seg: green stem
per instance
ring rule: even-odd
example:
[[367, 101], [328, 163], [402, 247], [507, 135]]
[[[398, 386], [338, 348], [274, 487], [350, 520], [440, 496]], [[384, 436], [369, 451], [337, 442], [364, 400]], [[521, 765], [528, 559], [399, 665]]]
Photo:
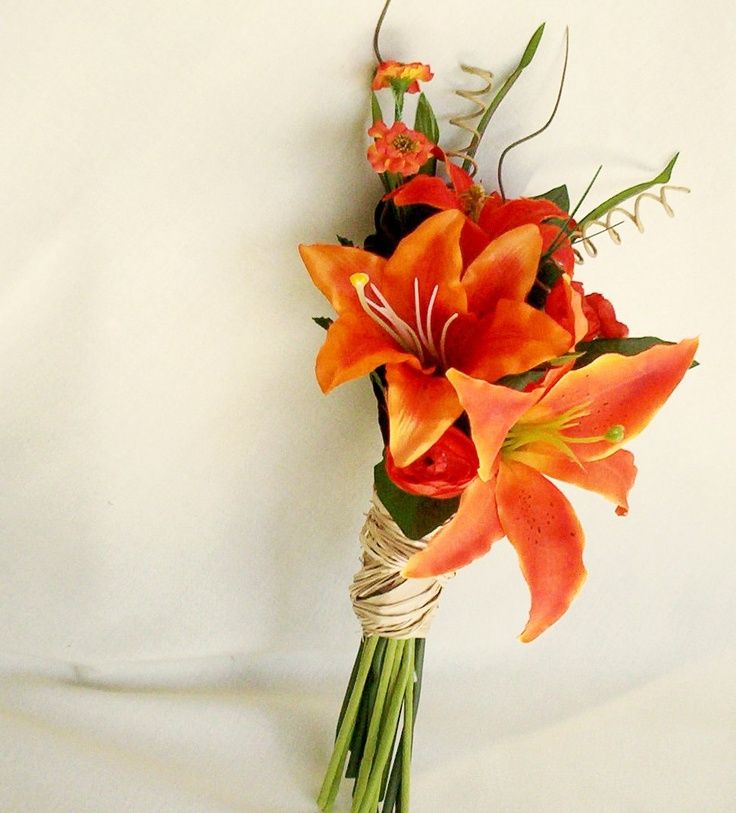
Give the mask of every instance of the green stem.
[[356, 813], [366, 791], [374, 762], [384, 705], [388, 691], [390, 678], [397, 653], [400, 649], [403, 642], [396, 639], [390, 639], [387, 643], [379, 682], [368, 731], [359, 773], [354, 792], [352, 811]]
[[370, 672], [361, 699], [356, 723], [350, 743], [350, 757], [344, 777], [356, 779], [358, 774], [365, 746], [369, 722], [374, 705], [384, 657], [387, 639], [379, 637], [374, 654]]
[[397, 679], [394, 691], [389, 700], [389, 707], [386, 720], [378, 742], [365, 791], [357, 805], [354, 799], [353, 813], [375, 813], [378, 804], [381, 780], [386, 763], [390, 757], [394, 734], [397, 728], [405, 693], [407, 681], [412, 677], [410, 671], [412, 646], [403, 645], [402, 650], [402, 659], [401, 670]]
[[426, 639], [418, 638], [414, 640], [414, 667], [416, 682], [413, 691], [412, 729], [408, 731], [405, 723], [396, 756], [392, 767], [388, 784], [384, 799], [383, 813], [392, 813], [394, 807], [400, 805], [399, 797], [401, 788], [401, 781], [403, 769], [403, 752], [405, 736], [410, 736], [413, 742], [413, 730], [417, 715], [421, 693], [424, 659], [426, 644]]
[[414, 647], [410, 647], [408, 652], [409, 668], [409, 677], [406, 683], [404, 706], [404, 726], [401, 756], [402, 760], [401, 792], [400, 797], [402, 811], [409, 811], [410, 781], [412, 749], [414, 718], [414, 701], [413, 697], [414, 677]]
[[328, 813], [331, 809], [339, 787], [340, 779], [349, 743], [355, 722], [362, 693], [372, 662], [373, 656], [378, 640], [375, 636], [366, 640], [361, 656], [361, 660], [352, 691], [335, 744], [332, 755], [317, 802], [323, 813]]
[[344, 697], [339, 715], [335, 733], [336, 739], [343, 721], [348, 704], [355, 682], [359, 668], [365, 642], [361, 639]]
[[[390, 759], [385, 766], [380, 787], [379, 799], [383, 799], [389, 777], [391, 766]], [[397, 657], [392, 675], [389, 691], [391, 697], [396, 689], [396, 681], [399, 675], [399, 671], [402, 661]], [[393, 730], [390, 754], [394, 753], [394, 748], [398, 732], [398, 728], [396, 725]], [[413, 639], [407, 639], [403, 641], [403, 648], [413, 648]], [[385, 725], [387, 716], [387, 707], [384, 707], [384, 713], [382, 723], [382, 730]]]

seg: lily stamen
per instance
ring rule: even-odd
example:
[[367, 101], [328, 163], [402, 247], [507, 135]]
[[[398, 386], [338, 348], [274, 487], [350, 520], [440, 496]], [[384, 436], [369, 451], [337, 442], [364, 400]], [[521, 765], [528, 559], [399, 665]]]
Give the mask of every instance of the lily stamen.
[[[432, 327], [433, 313], [439, 291], [439, 284], [433, 287], [426, 310], [426, 314], [423, 319], [419, 283], [418, 277], [414, 279], [414, 307], [416, 323], [416, 330], [408, 324], [396, 313], [378, 287], [372, 282], [367, 274], [361, 272], [351, 275], [350, 281], [356, 291], [360, 305], [369, 317], [384, 330], [406, 351], [415, 354], [423, 365], [429, 360], [440, 363], [447, 368], [446, 349], [446, 339], [449, 326], [460, 314], [454, 313], [446, 321], [441, 332], [439, 351], [435, 342]], [[370, 284], [370, 293], [379, 301], [367, 298], [365, 289]]]
[[446, 355], [446, 340], [449, 326], [458, 318], [459, 314], [456, 312], [448, 318], [444, 325], [441, 333], [439, 354], [441, 362], [444, 368], [448, 367]]
[[413, 349], [406, 347], [406, 343], [401, 345], [410, 352], [415, 352], [424, 364], [424, 360], [423, 345], [416, 333], [407, 323], [398, 316], [375, 284], [371, 283], [371, 291], [380, 300], [381, 308], [368, 300], [366, 300], [370, 305], [380, 313], [393, 325], [396, 330], [414, 345]]
[[591, 402], [586, 402], [570, 409], [553, 420], [539, 423], [529, 423], [519, 422], [510, 430], [502, 446], [502, 452], [507, 457], [512, 457], [515, 453], [524, 451], [525, 447], [538, 443], [551, 446], [582, 467], [582, 464], [571, 447], [575, 445], [598, 443], [604, 441], [614, 444], [620, 443], [624, 437], [625, 431], [624, 426], [619, 424], [611, 426], [605, 433], [596, 436], [582, 437], [574, 437], [564, 434], [566, 430], [571, 429], [579, 425], [582, 418], [590, 414]]
[[356, 291], [361, 306], [367, 315], [380, 327], [384, 330], [405, 350], [411, 350], [406, 347], [404, 338], [398, 334], [396, 330], [379, 316], [376, 311], [380, 309], [375, 304], [369, 301], [365, 295], [365, 287], [370, 279], [366, 273], [357, 273], [350, 276], [350, 281]]
[[419, 289], [419, 283], [418, 278], [415, 277], [413, 286], [414, 292], [415, 318], [417, 326], [417, 330], [419, 338], [423, 345], [427, 346], [427, 338], [424, 333], [422, 325], [421, 314], [420, 294]]
[[439, 286], [435, 285], [432, 292], [428, 306], [426, 318], [426, 330], [428, 342], [428, 348], [431, 354], [437, 359], [437, 350], [434, 341], [431, 328], [431, 323], [433, 308], [438, 294]]

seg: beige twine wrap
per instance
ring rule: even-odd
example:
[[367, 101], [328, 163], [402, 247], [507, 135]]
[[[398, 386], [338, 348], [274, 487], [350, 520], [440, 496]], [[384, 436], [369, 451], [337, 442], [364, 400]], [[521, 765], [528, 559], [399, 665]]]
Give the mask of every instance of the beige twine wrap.
[[424, 549], [435, 532], [419, 540], [412, 540], [404, 536], [375, 493], [360, 535], [363, 566], [354, 578], [350, 590], [354, 611], [361, 624], [365, 636], [379, 635], [383, 637], [406, 639], [426, 636], [437, 608], [442, 589], [452, 574], [435, 578], [407, 579], [401, 576], [401, 571], [413, 554]]

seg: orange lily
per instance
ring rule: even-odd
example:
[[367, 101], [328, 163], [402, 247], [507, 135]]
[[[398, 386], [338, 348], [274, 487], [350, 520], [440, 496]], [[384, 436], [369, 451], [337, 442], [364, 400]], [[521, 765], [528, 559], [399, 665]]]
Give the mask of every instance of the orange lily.
[[386, 196], [398, 206], [421, 204], [428, 205], [441, 210], [458, 209], [469, 217], [463, 235], [463, 247], [466, 260], [470, 261], [489, 242], [506, 232], [519, 226], [532, 223], [539, 226], [543, 239], [542, 253], [546, 252], [554, 243], [560, 242], [552, 256], [564, 272], [572, 276], [574, 268], [574, 256], [569, 240], [558, 241], [560, 226], [544, 222], [552, 217], [566, 222], [569, 215], [549, 200], [524, 198], [505, 200], [496, 192], [488, 193], [465, 170], [448, 160], [444, 152], [438, 147], [434, 149], [435, 156], [444, 161], [449, 180], [449, 185], [437, 177], [422, 175], [415, 177]]
[[530, 392], [519, 392], [472, 378], [454, 369], [446, 373], [467, 413], [479, 461], [478, 475], [463, 492], [457, 514], [431, 541], [427, 548], [410, 559], [403, 573], [408, 577], [430, 577], [460, 568], [489, 550], [493, 543], [505, 535], [514, 546], [531, 593], [531, 613], [520, 640], [532, 641], [565, 612], [586, 578], [582, 558], [584, 534], [572, 506], [547, 476], [599, 493], [616, 504], [619, 515], [628, 511], [627, 496], [637, 474], [632, 454], [620, 446], [643, 430], [691, 366], [698, 340], [686, 340], [674, 345], [659, 345], [632, 357], [608, 353], [579, 370], [552, 370], [540, 387]]
[[356, 248], [328, 245], [300, 246], [300, 253], [314, 283], [332, 303], [338, 314], [319, 353], [316, 368], [318, 380], [324, 392], [385, 365], [391, 454], [398, 466], [408, 466], [437, 441], [463, 412], [457, 393], [443, 373], [451, 367], [490, 383], [505, 375], [522, 372], [568, 351], [572, 343], [571, 334], [546, 314], [526, 304], [525, 299], [536, 278], [542, 241], [537, 225], [526, 225], [510, 231], [488, 245], [469, 266], [464, 267], [458, 240], [466, 218], [459, 211], [446, 211], [429, 218], [402, 240], [389, 260]]

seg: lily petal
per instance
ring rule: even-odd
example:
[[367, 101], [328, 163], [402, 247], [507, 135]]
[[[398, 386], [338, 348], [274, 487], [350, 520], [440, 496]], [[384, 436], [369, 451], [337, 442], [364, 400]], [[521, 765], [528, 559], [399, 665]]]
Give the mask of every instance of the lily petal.
[[426, 175], [417, 175], [412, 180], [386, 195], [386, 199], [392, 199], [397, 206], [401, 206], [421, 204], [428, 205], [441, 210], [460, 208], [457, 195], [448, 188], [444, 181], [439, 178]]
[[523, 372], [567, 352], [572, 344], [570, 334], [546, 314], [522, 302], [501, 299], [494, 313], [477, 324], [465, 326], [461, 323], [451, 328], [448, 337], [448, 356], [452, 364], [472, 376], [492, 382], [505, 375]]
[[341, 384], [368, 374], [381, 365], [389, 363], [396, 364], [404, 362], [418, 366], [419, 362], [414, 355], [401, 350], [387, 333], [361, 312], [359, 313], [346, 313], [341, 316], [329, 327], [326, 339], [318, 354], [316, 362], [316, 373], [319, 384], [323, 392], [327, 393]]
[[459, 195], [467, 191], [474, 185], [474, 181], [471, 175], [462, 168], [453, 162], [442, 152], [442, 159], [445, 163], [445, 167], [451, 182], [454, 191]]
[[597, 493], [615, 504], [617, 514], [624, 515], [628, 512], [628, 494], [634, 484], [637, 472], [633, 454], [627, 450], [620, 449], [610, 456], [603, 459], [578, 464], [557, 451], [538, 450], [540, 451], [524, 450], [513, 454], [513, 459], [523, 463], [555, 479], [563, 481]]
[[567, 274], [563, 274], [554, 285], [547, 299], [545, 306], [545, 312], [570, 333], [572, 346], [585, 338], [589, 330], [589, 323], [584, 311], [582, 294], [575, 287]]
[[354, 274], [360, 272], [367, 274], [373, 283], [380, 284], [381, 279], [386, 262], [384, 258], [360, 249], [326, 244], [299, 245], [300, 255], [315, 285], [331, 303], [338, 314], [362, 309], [350, 278]]
[[479, 224], [489, 236], [493, 239], [508, 231], [521, 225], [533, 223], [540, 224], [543, 220], [553, 217], [565, 221], [569, 218], [568, 214], [551, 202], [545, 199], [536, 199], [522, 198], [508, 201], [499, 206], [482, 211]]
[[500, 299], [524, 301], [536, 278], [541, 253], [542, 239], [539, 229], [536, 225], [524, 225], [507, 232], [490, 243], [471, 264], [467, 269], [463, 278], [463, 284], [467, 292], [469, 309], [480, 317], [492, 311]]
[[534, 639], [564, 614], [585, 580], [585, 570], [582, 560], [584, 541], [583, 531], [570, 503], [558, 489], [535, 470], [521, 463], [502, 460], [499, 469], [496, 493], [499, 520], [506, 534], [517, 552], [521, 568], [531, 593], [531, 606], [529, 620], [520, 637], [521, 641], [528, 642]]
[[542, 395], [544, 391], [520, 392], [506, 387], [495, 385], [470, 377], [455, 369], [447, 370], [447, 378], [455, 389], [463, 408], [467, 412], [479, 461], [478, 476], [486, 482], [492, 478], [495, 469], [497, 458], [507, 433], [514, 424]]
[[469, 266], [482, 252], [488, 246], [489, 241], [487, 236], [478, 225], [467, 217], [461, 234], [460, 245], [463, 261], [465, 267]]
[[420, 295], [420, 311], [426, 315], [433, 288], [439, 286], [433, 308], [433, 330], [437, 329], [454, 312], [464, 313], [467, 308], [467, 297], [460, 280], [462, 272], [462, 257], [459, 244], [460, 233], [465, 222], [464, 214], [456, 210], [448, 210], [434, 215], [421, 223], [415, 230], [402, 240], [385, 266], [382, 284], [386, 295], [395, 311], [409, 324], [416, 325], [415, 281]]
[[543, 422], [563, 414], [571, 408], [588, 404], [588, 414], [580, 418], [579, 423], [565, 432], [568, 437], [593, 437], [605, 435], [614, 425], [622, 425], [624, 429], [622, 441], [614, 443], [604, 440], [598, 442], [576, 445], [575, 454], [583, 461], [600, 459], [612, 455], [620, 446], [640, 433], [648, 424], [678, 384], [690, 366], [698, 346], [698, 339], [687, 339], [675, 345], [659, 345], [634, 356], [627, 357], [617, 354], [603, 355], [590, 364], [563, 376], [541, 401], [524, 416], [524, 423]]
[[468, 564], [488, 551], [493, 543], [505, 535], [499, 523], [494, 493], [495, 483], [486, 483], [477, 479], [468, 485], [461, 497], [458, 510], [453, 519], [432, 538], [426, 548], [410, 558], [401, 575], [409, 578], [422, 578], [436, 576], [453, 571]]
[[390, 451], [396, 465], [402, 468], [408, 466], [433, 445], [455, 421], [463, 411], [454, 389], [444, 376], [429, 375], [410, 364], [390, 364], [385, 371], [388, 385], [387, 400], [389, 427]]

